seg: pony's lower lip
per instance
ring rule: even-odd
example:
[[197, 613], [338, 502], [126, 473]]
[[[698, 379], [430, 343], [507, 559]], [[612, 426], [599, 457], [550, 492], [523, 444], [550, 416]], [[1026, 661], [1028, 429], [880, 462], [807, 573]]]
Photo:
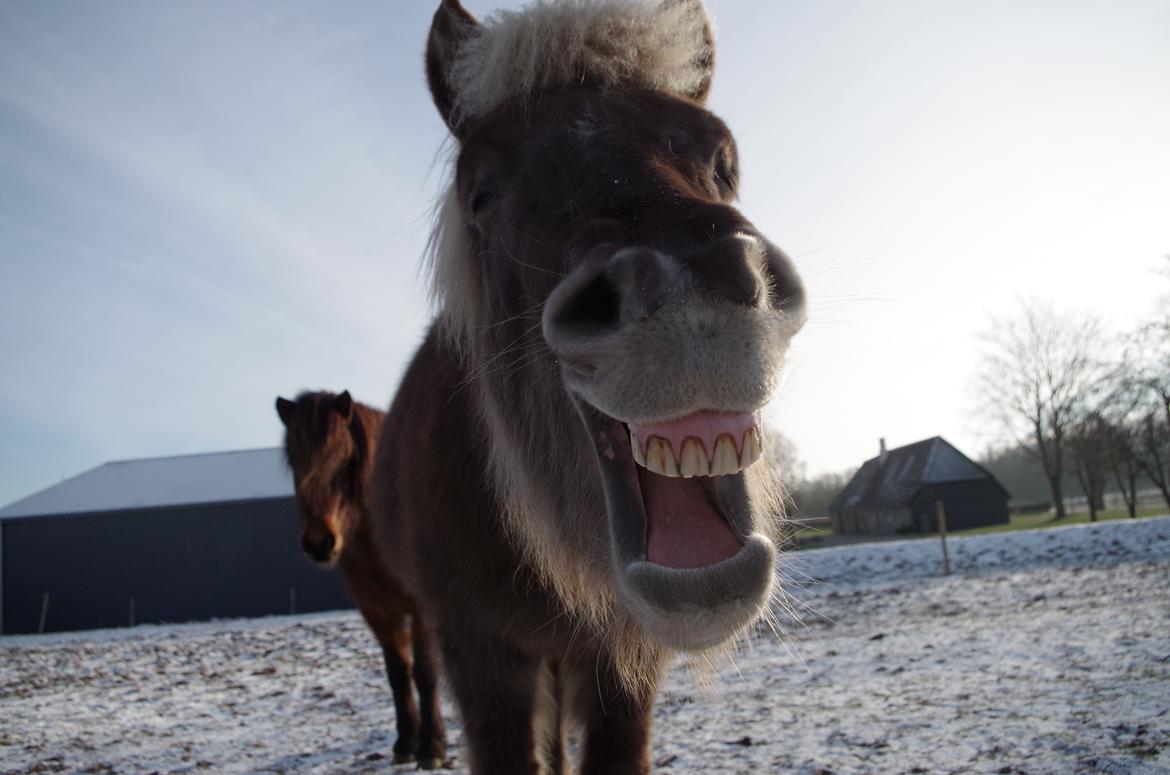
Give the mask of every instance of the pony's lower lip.
[[315, 565], [327, 570], [335, 568], [338, 562], [339, 556], [339, 552], [335, 552], [324, 558], [318, 558], [308, 554], [308, 559]]

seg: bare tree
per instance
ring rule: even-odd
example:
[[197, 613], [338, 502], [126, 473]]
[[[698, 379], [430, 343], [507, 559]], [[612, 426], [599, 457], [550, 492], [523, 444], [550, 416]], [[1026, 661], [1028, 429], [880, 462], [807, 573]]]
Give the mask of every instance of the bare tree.
[[1016, 318], [994, 320], [984, 337], [987, 346], [976, 377], [983, 414], [997, 424], [1004, 435], [1026, 446], [1040, 461], [1051, 492], [1057, 521], [1066, 517], [1062, 479], [1066, 471], [1067, 438], [1074, 424], [1082, 417], [1105, 376], [1105, 368], [1099, 355], [1103, 342], [1102, 326], [1095, 317], [1057, 311], [1048, 305], [1033, 301], [1024, 303], [1022, 313]]
[[1131, 377], [1133, 382], [1149, 391], [1152, 402], [1157, 405], [1161, 419], [1170, 429], [1170, 313], [1163, 318], [1146, 321], [1131, 335], [1126, 352], [1126, 359], [1133, 369]]
[[805, 464], [800, 458], [795, 443], [788, 437], [774, 428], [768, 428], [765, 432], [765, 454], [773, 464], [773, 470], [779, 474], [782, 481], [787, 489], [791, 490], [796, 482], [803, 479], [805, 474]]
[[1098, 513], [1103, 507], [1104, 495], [1110, 467], [1109, 444], [1113, 428], [1100, 413], [1093, 411], [1080, 418], [1071, 425], [1066, 439], [1068, 447], [1070, 466], [1086, 498], [1091, 522], [1097, 522]]
[[1161, 421], [1160, 412], [1151, 409], [1138, 420], [1138, 438], [1139, 444], [1137, 462], [1142, 471], [1160, 491], [1166, 503], [1170, 507], [1170, 440]]
[[805, 463], [800, 459], [796, 445], [790, 438], [773, 427], [765, 427], [764, 432], [764, 454], [770, 461], [776, 477], [777, 490], [782, 494], [785, 514], [789, 518], [796, 514], [798, 508], [795, 489], [805, 476]]
[[[1128, 389], [1135, 395], [1144, 396], [1144, 411], [1137, 422], [1138, 436], [1138, 461], [1143, 471], [1161, 491], [1166, 502], [1170, 507], [1170, 291], [1159, 299], [1152, 314], [1127, 337], [1123, 359]], [[1161, 273], [1170, 280], [1170, 255], [1166, 255]]]
[[841, 472], [825, 473], [800, 481], [796, 486], [794, 494], [798, 515], [802, 518], [823, 518], [830, 514], [830, 505], [852, 478], [857, 469], [851, 469]]
[[1142, 471], [1140, 463], [1141, 435], [1141, 424], [1138, 412], [1146, 391], [1131, 380], [1130, 371], [1123, 363], [1110, 377], [1111, 387], [1099, 409], [1099, 414], [1106, 426], [1103, 447], [1109, 469], [1125, 505], [1130, 518], [1136, 518], [1137, 496], [1137, 484]]
[[1128, 516], [1132, 519], [1137, 517], [1137, 482], [1141, 472], [1138, 455], [1138, 438], [1135, 425], [1131, 422], [1122, 422], [1109, 425], [1109, 435], [1106, 447], [1109, 467], [1119, 492], [1125, 504]]

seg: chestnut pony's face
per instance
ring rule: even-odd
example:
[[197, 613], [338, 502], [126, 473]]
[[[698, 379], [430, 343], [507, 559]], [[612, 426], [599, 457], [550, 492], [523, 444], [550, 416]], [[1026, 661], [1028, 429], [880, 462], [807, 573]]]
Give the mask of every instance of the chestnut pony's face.
[[353, 403], [347, 391], [340, 394], [321, 392], [305, 392], [292, 401], [282, 398], [276, 399], [276, 409], [285, 428], [285, 453], [293, 476], [300, 527], [302, 549], [312, 561], [325, 567], [333, 567], [337, 562], [359, 518], [361, 496], [360, 471], [355, 462], [356, 446], [350, 432]]
[[[771, 476], [760, 459], [763, 442], [756, 414], [775, 390], [788, 343], [804, 322], [803, 288], [789, 260], [734, 207], [740, 175], [735, 145], [727, 126], [690, 97], [641, 88], [598, 88], [585, 83], [552, 88], [451, 124], [460, 142], [454, 188], [475, 289], [463, 302], [479, 306], [478, 326], [466, 333], [486, 380], [492, 360], [519, 343], [540, 367], [558, 371], [562, 394], [580, 415], [576, 435], [563, 443], [588, 446], [596, 457], [596, 481], [569, 485], [603, 491], [613, 576], [623, 602], [648, 632], [667, 645], [696, 649], [721, 642], [758, 613], [770, 589], [776, 550], [769, 536], [775, 513], [764, 493]], [[458, 49], [458, 39], [436, 46], [435, 37], [455, 18], [466, 35], [469, 17], [443, 17], [439, 9], [428, 64], [439, 109], [452, 98], [436, 51]]]

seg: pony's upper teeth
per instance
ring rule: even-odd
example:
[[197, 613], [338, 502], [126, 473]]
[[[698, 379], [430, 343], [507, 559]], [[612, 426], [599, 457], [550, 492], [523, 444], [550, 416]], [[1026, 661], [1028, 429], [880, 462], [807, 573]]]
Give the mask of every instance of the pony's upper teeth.
[[649, 441], [649, 449], [645, 465], [650, 470], [671, 477], [679, 477], [680, 473], [674, 453], [669, 442], [659, 437], [652, 437]]
[[740, 465], [741, 469], [749, 466], [762, 456], [763, 448], [762, 438], [757, 427], [753, 426], [745, 435], [743, 441], [740, 459]]
[[700, 439], [688, 436], [682, 443], [680, 451], [676, 452], [669, 441], [659, 436], [652, 436], [646, 441], [645, 448], [636, 433], [630, 432], [630, 441], [633, 458], [640, 465], [652, 472], [670, 477], [691, 478], [697, 476], [715, 476], [735, 474], [753, 464], [762, 455], [762, 441], [757, 427], [752, 426], [743, 435], [738, 446], [730, 434], [721, 434], [709, 453]]
[[684, 478], [691, 478], [695, 476], [706, 476], [710, 474], [709, 462], [701, 441], [695, 438], [691, 437], [684, 440], [682, 447], [682, 453], [679, 466], [679, 474]]
[[736, 450], [735, 443], [731, 436], [727, 434], [719, 435], [711, 462], [710, 474], [714, 476], [732, 474], [736, 473], [740, 470], [739, 459]]

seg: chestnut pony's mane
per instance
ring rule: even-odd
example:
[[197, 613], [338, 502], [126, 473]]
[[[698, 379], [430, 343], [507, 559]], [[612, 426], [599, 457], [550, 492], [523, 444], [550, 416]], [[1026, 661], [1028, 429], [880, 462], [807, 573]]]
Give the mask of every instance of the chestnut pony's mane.
[[[295, 426], [287, 429], [285, 447], [286, 459], [291, 467], [296, 460], [313, 461], [312, 470], [306, 483], [311, 484], [312, 477], [348, 466], [346, 498], [352, 503], [365, 505], [367, 473], [372, 463], [384, 414], [378, 410], [355, 401], [349, 418], [346, 437], [339, 437], [331, 433], [333, 423], [338, 417], [334, 404], [335, 394], [327, 392], [315, 392], [305, 391], [296, 397], [297, 410]], [[338, 443], [345, 438], [352, 443]], [[324, 481], [321, 485], [328, 487], [332, 484]]]

